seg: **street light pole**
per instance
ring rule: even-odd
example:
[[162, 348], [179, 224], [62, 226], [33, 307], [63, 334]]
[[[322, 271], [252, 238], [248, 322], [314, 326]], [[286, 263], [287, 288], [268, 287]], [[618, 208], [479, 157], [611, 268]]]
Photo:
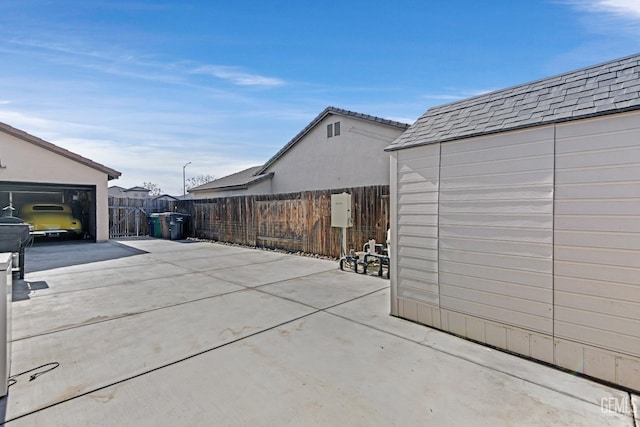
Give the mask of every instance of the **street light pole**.
[[187, 198], [186, 197], [186, 186], [185, 171], [186, 167], [192, 162], [187, 162], [183, 167], [183, 199]]

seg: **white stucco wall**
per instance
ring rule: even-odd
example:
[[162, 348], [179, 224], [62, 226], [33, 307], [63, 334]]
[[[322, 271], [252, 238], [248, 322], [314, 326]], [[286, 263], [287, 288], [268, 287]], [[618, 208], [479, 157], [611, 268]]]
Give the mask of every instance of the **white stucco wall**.
[[[272, 193], [281, 193], [376, 185], [389, 185], [389, 154], [383, 150], [386, 146], [401, 134], [403, 130], [349, 117], [334, 115], [329, 115], [269, 167], [266, 172], [275, 172], [272, 182]], [[341, 135], [327, 138], [327, 125], [340, 121]]]
[[0, 168], [0, 181], [33, 183], [79, 185], [94, 185], [96, 190], [96, 241], [106, 241], [109, 237], [108, 206], [108, 178], [106, 173], [97, 170], [13, 136], [0, 132], [0, 160], [5, 167]]

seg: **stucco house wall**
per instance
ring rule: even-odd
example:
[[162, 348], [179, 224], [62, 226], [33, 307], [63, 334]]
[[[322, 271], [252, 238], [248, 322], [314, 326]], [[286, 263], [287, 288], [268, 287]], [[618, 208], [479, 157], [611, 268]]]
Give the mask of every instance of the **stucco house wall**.
[[[273, 173], [271, 192], [276, 193], [283, 193], [313, 190], [356, 187], [374, 185], [389, 185], [389, 167], [388, 156], [383, 149], [405, 130], [394, 127], [382, 126], [373, 122], [342, 115], [329, 114], [297, 142], [295, 147], [285, 153], [264, 171]], [[340, 122], [340, 135], [327, 137], [327, 125], [333, 125]]]
[[[389, 147], [391, 162], [391, 314], [640, 391], [640, 189], [640, 54], [607, 63], [429, 110], [401, 137]], [[439, 123], [456, 123], [443, 131]]]
[[[96, 202], [96, 241], [106, 241], [109, 237], [108, 205], [108, 182], [109, 178], [119, 177], [120, 173], [18, 130], [4, 124], [0, 131], [0, 181], [9, 182], [58, 184], [91, 186], [95, 186]], [[29, 142], [30, 138], [37, 143]]]

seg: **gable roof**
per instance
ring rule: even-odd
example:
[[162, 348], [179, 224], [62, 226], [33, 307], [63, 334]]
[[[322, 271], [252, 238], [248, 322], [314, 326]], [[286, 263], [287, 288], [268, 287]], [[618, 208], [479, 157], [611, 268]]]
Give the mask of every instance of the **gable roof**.
[[150, 190], [141, 186], [136, 186], [123, 190], [125, 192], [134, 192], [132, 191], [139, 192], [145, 192], [149, 193], [150, 191]]
[[121, 172], [117, 171], [99, 163], [93, 161], [42, 139], [15, 128], [7, 124], [0, 122], [0, 131], [37, 146], [77, 162], [94, 169], [107, 174], [109, 180], [116, 179], [121, 176]]
[[379, 124], [385, 126], [397, 128], [405, 131], [411, 125], [370, 115], [355, 112], [330, 106], [324, 110], [315, 118], [301, 131], [271, 158], [256, 172], [259, 174], [265, 172], [275, 161], [281, 157], [315, 127], [325, 118], [330, 115], [335, 115], [354, 118]]
[[263, 166], [255, 166], [233, 174], [217, 179], [205, 184], [189, 189], [189, 192], [208, 190], [221, 190], [244, 189], [248, 188], [250, 185], [272, 177], [272, 173], [269, 174], [257, 175], [256, 174]]
[[153, 200], [157, 200], [162, 198], [166, 199], [168, 198], [176, 201], [180, 200], [176, 197], [171, 195], [165, 193], [165, 194], [158, 195], [151, 198]]
[[423, 115], [402, 135], [387, 148], [387, 152], [409, 147], [453, 140], [494, 133], [609, 114], [640, 109], [640, 53], [631, 56], [513, 87], [493, 92], [456, 102], [432, 108]]

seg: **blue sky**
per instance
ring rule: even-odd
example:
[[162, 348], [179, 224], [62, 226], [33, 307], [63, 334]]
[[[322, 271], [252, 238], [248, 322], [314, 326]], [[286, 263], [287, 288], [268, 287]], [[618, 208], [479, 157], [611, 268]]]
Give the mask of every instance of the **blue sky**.
[[151, 181], [170, 194], [182, 194], [182, 165], [192, 162], [186, 169], [187, 177], [209, 174], [219, 177], [265, 162], [328, 105], [411, 123], [430, 107], [640, 52], [640, 0], [546, 0], [450, 1], [397, 0], [393, 2], [273, 0], [200, 1], [180, 0], [3, 0], [0, 9], [0, 121], [23, 130], [122, 172], [122, 178], [109, 184], [129, 187]]

